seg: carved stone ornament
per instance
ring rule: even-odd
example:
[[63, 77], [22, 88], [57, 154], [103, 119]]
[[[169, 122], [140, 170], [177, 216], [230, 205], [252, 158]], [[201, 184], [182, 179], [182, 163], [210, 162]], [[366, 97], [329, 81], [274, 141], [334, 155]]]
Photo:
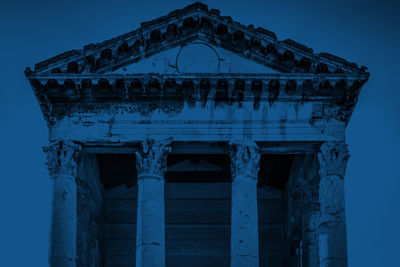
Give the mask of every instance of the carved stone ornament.
[[168, 152], [171, 152], [171, 148], [170, 145], [171, 141], [170, 139], [163, 141], [156, 141], [152, 139], [148, 139], [143, 142], [142, 143], [140, 151], [136, 153], [136, 164], [138, 176], [139, 179], [146, 176], [158, 177], [159, 179], [163, 179], [164, 174], [167, 168], [166, 163], [166, 159]]
[[242, 142], [238, 141], [234, 141], [230, 143], [231, 169], [232, 177], [233, 181], [237, 177], [246, 177], [257, 180], [259, 169], [260, 154], [258, 146], [254, 142], [250, 141], [244, 141]]
[[54, 176], [60, 174], [66, 174], [71, 176], [76, 177], [78, 167], [79, 167], [80, 154], [81, 150], [81, 146], [71, 141], [59, 141], [51, 144], [47, 147], [43, 147], [43, 151], [47, 154], [47, 165], [49, 170], [50, 176]]
[[321, 177], [326, 176], [336, 175], [344, 178], [347, 162], [350, 156], [347, 148], [347, 144], [343, 141], [337, 142], [326, 142], [322, 144], [318, 153], [318, 158], [320, 169], [319, 167], [319, 172]]

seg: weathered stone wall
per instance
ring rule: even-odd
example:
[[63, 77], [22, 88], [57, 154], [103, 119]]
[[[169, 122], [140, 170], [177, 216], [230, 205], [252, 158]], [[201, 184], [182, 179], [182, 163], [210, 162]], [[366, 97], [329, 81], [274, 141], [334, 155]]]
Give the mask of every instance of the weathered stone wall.
[[99, 171], [95, 154], [82, 154], [82, 164], [78, 171], [77, 182], [78, 187], [77, 212], [77, 257], [76, 266], [88, 267], [98, 267], [102, 266], [102, 259], [103, 219], [102, 211], [103, 193], [103, 186], [100, 182], [99, 177]]
[[319, 215], [318, 192], [318, 186], [319, 180], [317, 171], [318, 171], [314, 155], [303, 155], [295, 158], [292, 167], [291, 175], [284, 192], [285, 206], [284, 230], [286, 241], [286, 252], [287, 254], [285, 266], [319, 266], [318, 253], [318, 225]]

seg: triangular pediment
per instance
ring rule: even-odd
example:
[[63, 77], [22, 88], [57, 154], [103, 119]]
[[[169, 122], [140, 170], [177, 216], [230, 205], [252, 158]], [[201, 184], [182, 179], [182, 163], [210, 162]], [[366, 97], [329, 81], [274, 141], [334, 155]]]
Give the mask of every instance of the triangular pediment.
[[[186, 68], [179, 69], [179, 60], [182, 60], [184, 66], [185, 57], [176, 57], [179, 52], [185, 52], [185, 48], [192, 46], [194, 42], [200, 42], [217, 51], [219, 67], [209, 63], [213, 61], [212, 52], [209, 60], [199, 57], [193, 59], [210, 68], [209, 72], [230, 73], [314, 73], [359, 75], [368, 73], [364, 67], [359, 68], [355, 63], [350, 63], [343, 59], [327, 53], [314, 54], [312, 49], [289, 39], [281, 41], [277, 40], [275, 34], [262, 28], [256, 28], [252, 25], [246, 26], [232, 20], [231, 17], [221, 16], [219, 10], [209, 9], [205, 4], [197, 3], [171, 12], [167, 15], [151, 21], [142, 23], [139, 29], [98, 44], [90, 44], [79, 50], [72, 50], [45, 61], [35, 64], [35, 71], [27, 70], [27, 74], [74, 73], [92, 73], [96, 74], [105, 73], [146, 73], [148, 65], [149, 72], [164, 73], [173, 73], [177, 71], [186, 72], [196, 72], [196, 69], [187, 71], [192, 67], [200, 66], [187, 64]], [[232, 62], [227, 62], [229, 57]]]

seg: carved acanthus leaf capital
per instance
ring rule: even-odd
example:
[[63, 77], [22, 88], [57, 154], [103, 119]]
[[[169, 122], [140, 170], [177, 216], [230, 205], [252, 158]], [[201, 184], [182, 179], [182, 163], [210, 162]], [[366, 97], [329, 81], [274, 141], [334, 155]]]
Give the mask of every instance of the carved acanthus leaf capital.
[[166, 161], [167, 154], [171, 151], [171, 141], [170, 139], [163, 141], [156, 141], [152, 139], [148, 139], [141, 143], [141, 149], [136, 154], [136, 164], [138, 176], [139, 179], [146, 176], [158, 177], [159, 179], [163, 179], [164, 174], [167, 168]]
[[232, 179], [236, 179], [238, 177], [245, 177], [257, 180], [259, 169], [260, 154], [258, 146], [254, 142], [250, 141], [245, 141], [241, 142], [231, 142], [230, 145], [231, 167]]
[[78, 167], [79, 167], [80, 154], [81, 150], [81, 146], [71, 141], [59, 141], [51, 144], [47, 147], [43, 147], [43, 151], [47, 154], [47, 164], [49, 171], [51, 177], [55, 176], [59, 174], [66, 174], [71, 176], [76, 177]]
[[322, 144], [318, 153], [319, 169], [319, 173], [321, 177], [326, 176], [336, 175], [344, 178], [347, 162], [350, 156], [347, 148], [347, 144], [343, 141], [333, 142], [326, 142]]

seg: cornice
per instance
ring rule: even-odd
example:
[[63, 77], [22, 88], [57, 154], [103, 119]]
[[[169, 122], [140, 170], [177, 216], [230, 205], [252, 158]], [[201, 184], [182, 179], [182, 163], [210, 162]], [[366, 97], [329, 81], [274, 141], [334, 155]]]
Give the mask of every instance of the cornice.
[[230, 95], [240, 93], [244, 95], [267, 96], [268, 100], [273, 102], [278, 96], [296, 100], [316, 98], [329, 99], [339, 102], [349, 102], [346, 97], [358, 95], [359, 90], [367, 78], [362, 76], [358, 77], [349, 77], [342, 75], [288, 74], [197, 74], [183, 74], [179, 75], [173, 74], [164, 75], [158, 74], [134, 74], [130, 75], [108, 74], [84, 74], [80, 75], [68, 74], [57, 75], [53, 74], [47, 75], [30, 75], [29, 79], [34, 90], [39, 97], [39, 101], [52, 103], [86, 101], [136, 101], [146, 96], [154, 98], [162, 98], [168, 96], [174, 99], [195, 98], [198, 94], [203, 97], [207, 97], [214, 90], [215, 97], [221, 96], [228, 99]]
[[266, 101], [271, 104], [275, 102], [305, 102], [320, 101], [327, 103], [340, 113], [341, 120], [348, 121], [362, 85], [367, 80], [367, 76], [349, 77], [343, 74], [307, 74], [303, 73], [289, 74], [256, 74], [224, 73], [216, 74], [195, 73], [191, 74], [170, 74], [166, 75], [156, 74], [132, 74], [128, 75], [118, 74], [30, 74], [29, 79], [41, 106], [46, 119], [50, 123], [58, 112], [57, 107], [65, 109], [65, 104], [70, 105], [76, 103], [89, 107], [98, 103], [113, 105], [117, 102], [131, 102], [140, 105], [155, 106], [170, 106], [181, 105], [185, 102], [193, 106], [195, 102], [200, 102], [205, 106], [208, 101], [214, 101], [216, 105], [224, 104], [229, 105], [237, 103], [241, 106], [243, 101], [252, 101], [256, 110], [260, 107], [260, 102]]

